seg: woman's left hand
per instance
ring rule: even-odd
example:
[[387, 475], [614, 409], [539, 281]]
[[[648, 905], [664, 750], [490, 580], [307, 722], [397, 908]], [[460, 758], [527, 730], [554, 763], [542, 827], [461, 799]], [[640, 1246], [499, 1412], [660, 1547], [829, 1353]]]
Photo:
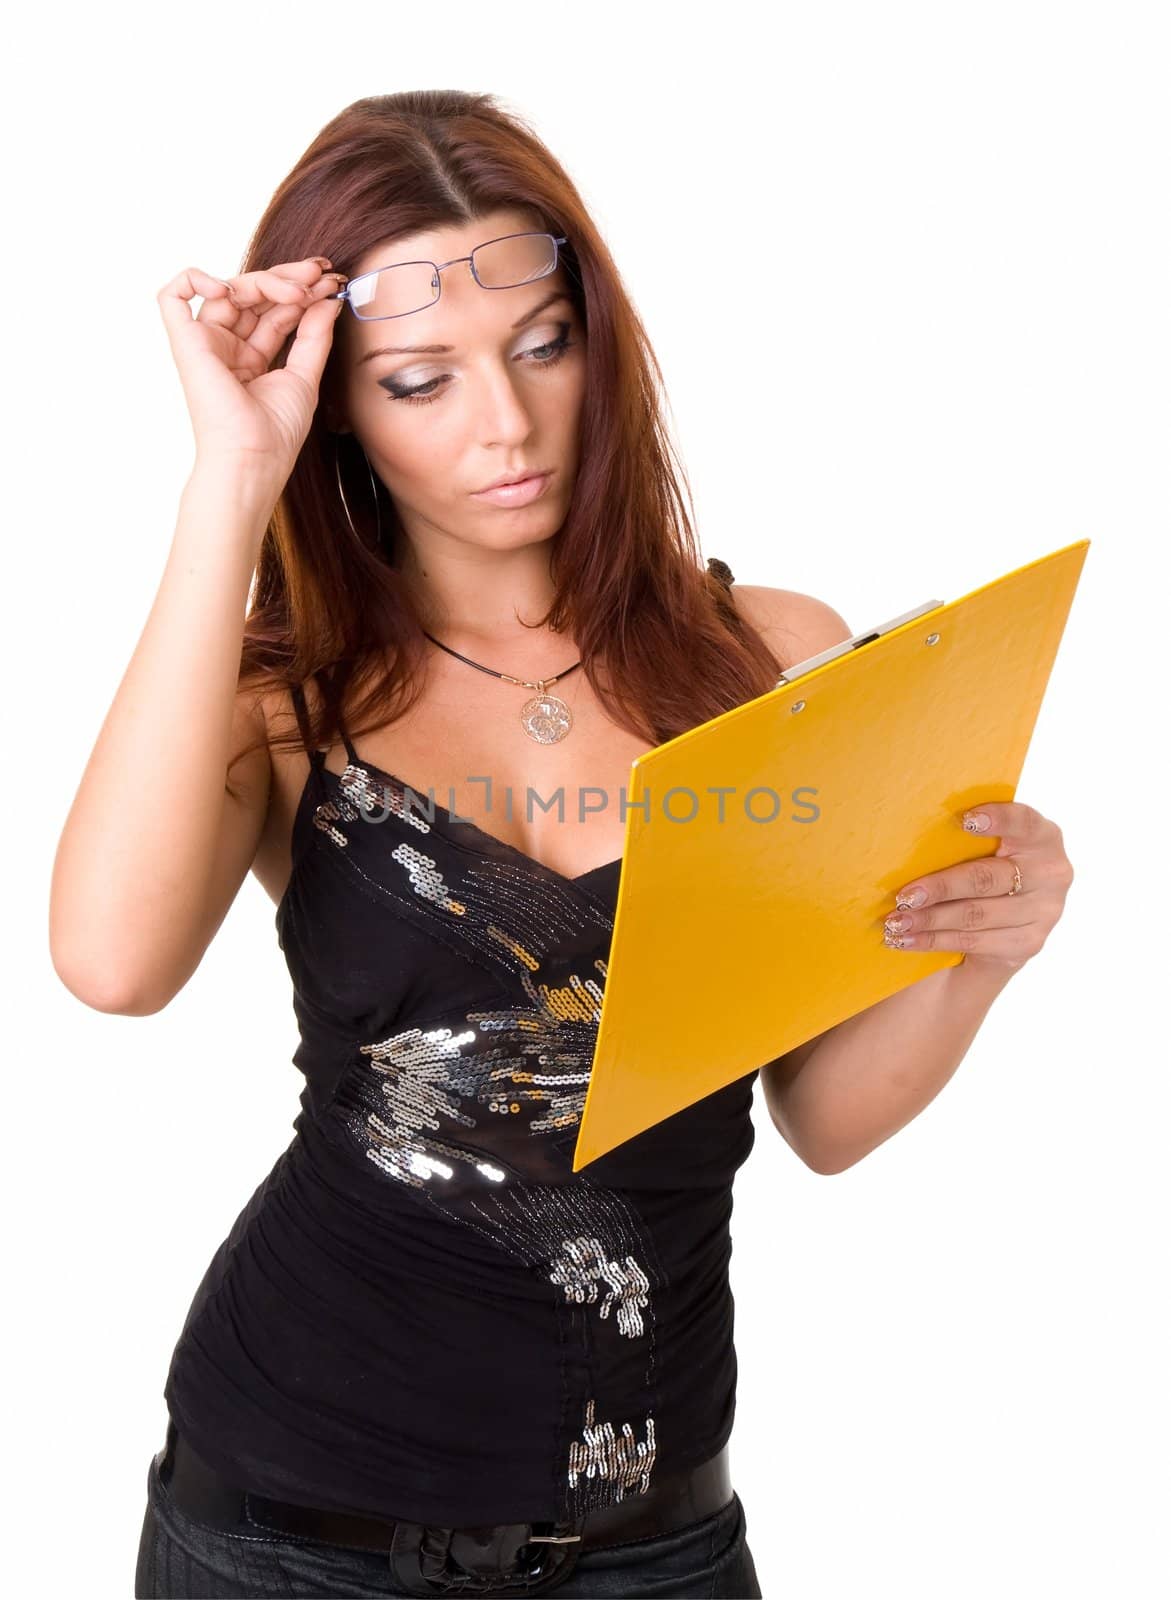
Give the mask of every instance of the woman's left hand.
[[[1060, 827], [1033, 808], [1015, 801], [976, 805], [962, 815], [965, 829], [998, 837], [1001, 841], [994, 855], [962, 862], [916, 879], [896, 894], [896, 910], [886, 918], [884, 940], [888, 948], [922, 951], [963, 951], [966, 964], [1010, 974], [1039, 952], [1063, 911], [1066, 896], [1075, 874], [1065, 851]], [[913, 900], [914, 890], [922, 890], [922, 900]]]

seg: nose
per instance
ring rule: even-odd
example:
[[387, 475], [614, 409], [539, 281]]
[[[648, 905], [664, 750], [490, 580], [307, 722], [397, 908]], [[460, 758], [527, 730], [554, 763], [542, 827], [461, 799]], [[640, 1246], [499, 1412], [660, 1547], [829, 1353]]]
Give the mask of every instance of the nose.
[[528, 408], [523, 401], [507, 367], [492, 366], [478, 375], [480, 438], [485, 443], [515, 444], [528, 438], [532, 431], [533, 420]]

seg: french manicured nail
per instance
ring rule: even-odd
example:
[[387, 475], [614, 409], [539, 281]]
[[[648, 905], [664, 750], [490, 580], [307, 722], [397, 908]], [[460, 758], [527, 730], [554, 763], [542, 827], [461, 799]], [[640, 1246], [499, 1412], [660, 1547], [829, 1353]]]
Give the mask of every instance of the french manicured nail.
[[902, 891], [896, 896], [896, 908], [901, 909], [914, 909], [923, 905], [927, 897], [926, 891], [921, 887], [916, 887]]
[[976, 832], [986, 831], [990, 825], [990, 820], [986, 814], [969, 814], [964, 816], [963, 825], [967, 831]]
[[912, 925], [912, 920], [909, 916], [892, 915], [886, 919], [884, 926], [886, 933], [897, 934], [907, 931]]

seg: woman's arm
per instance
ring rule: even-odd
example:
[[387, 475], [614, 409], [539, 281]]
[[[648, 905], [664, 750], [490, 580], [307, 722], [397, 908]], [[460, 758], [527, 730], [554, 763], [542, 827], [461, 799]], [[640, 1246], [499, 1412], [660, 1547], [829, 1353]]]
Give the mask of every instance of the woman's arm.
[[197, 465], [183, 491], [173, 541], [154, 603], [85, 769], [56, 850], [50, 898], [50, 950], [57, 975], [78, 999], [100, 1011], [139, 1016], [162, 1009], [193, 973], [252, 863], [266, 814], [271, 773], [267, 744], [234, 770], [231, 781], [244, 792], [239, 803], [226, 796], [225, 781], [231, 755], [265, 730], [259, 709], [237, 698], [245, 609], [258, 551], [274, 502], [271, 472], [251, 476], [246, 467], [202, 469]]
[[808, 1165], [823, 1173], [840, 1172], [863, 1157], [918, 1114], [956, 1071], [992, 1003], [1010, 978], [1040, 951], [1062, 915], [1074, 874], [1059, 826], [1030, 805], [1015, 801], [980, 801], [962, 815], [964, 827], [1000, 840], [993, 855], [955, 862], [938, 871], [922, 874], [898, 891], [884, 937], [896, 960], [901, 950], [963, 952], [963, 963], [933, 973], [842, 1022], [802, 1048], [809, 1052], [795, 1074], [782, 1076], [766, 1067], [766, 1093], [775, 1125], [803, 1151]]
[[[162, 1009], [194, 972], [254, 859], [267, 814], [272, 774], [263, 707], [238, 692], [246, 604], [264, 532], [310, 427], [337, 311], [336, 280], [315, 257], [221, 280], [191, 266], [175, 276], [157, 296], [195, 432], [195, 467], [184, 490], [169, 557], [147, 622], [90, 757], [58, 846], [51, 887], [50, 946], [55, 970], [75, 996], [99, 1010], [139, 1016]], [[234, 756], [260, 734], [264, 743], [231, 771], [241, 799], [230, 798], [225, 783]], [[292, 334], [283, 366], [271, 365]]]
[[811, 1170], [828, 1176], [850, 1168], [918, 1115], [936, 1096], [957, 1070], [992, 1004], [1012, 976], [1011, 972], [988, 973], [966, 960], [959, 965], [939, 970], [847, 1019], [810, 1042], [795, 1072], [771, 1062], [760, 1074], [765, 1098], [773, 1124]]
[[[1073, 875], [1059, 827], [1031, 807], [1015, 801], [980, 804], [987, 832], [1001, 839], [996, 854], [916, 879], [927, 891], [926, 904], [904, 917], [903, 945], [965, 951], [964, 962], [935, 972], [810, 1039], [762, 1068], [761, 1081], [771, 1120], [798, 1156], [817, 1173], [836, 1174], [855, 1164], [921, 1112], [953, 1076], [997, 996], [1017, 970], [1040, 949], [1062, 913]], [[774, 650], [784, 641], [786, 665], [811, 657], [851, 636], [837, 612], [808, 596], [763, 587], [747, 590], [745, 611], [762, 631], [772, 630]], [[1024, 876], [1024, 895], [1011, 888], [1016, 866]]]

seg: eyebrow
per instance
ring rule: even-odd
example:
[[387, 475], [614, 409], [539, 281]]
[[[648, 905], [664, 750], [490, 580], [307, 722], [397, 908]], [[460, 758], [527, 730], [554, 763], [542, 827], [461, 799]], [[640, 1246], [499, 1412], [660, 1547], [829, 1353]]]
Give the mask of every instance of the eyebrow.
[[[367, 352], [358, 358], [354, 366], [360, 365], [379, 356], [403, 354], [421, 354], [436, 355], [452, 353], [454, 346], [441, 344], [393, 346], [382, 346]], [[562, 300], [570, 301], [569, 294], [561, 289], [552, 293], [542, 300], [511, 325], [511, 330], [522, 328], [550, 306]]]

